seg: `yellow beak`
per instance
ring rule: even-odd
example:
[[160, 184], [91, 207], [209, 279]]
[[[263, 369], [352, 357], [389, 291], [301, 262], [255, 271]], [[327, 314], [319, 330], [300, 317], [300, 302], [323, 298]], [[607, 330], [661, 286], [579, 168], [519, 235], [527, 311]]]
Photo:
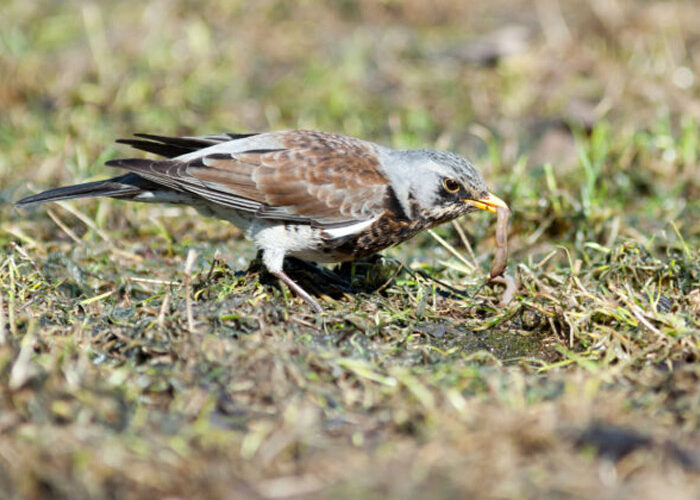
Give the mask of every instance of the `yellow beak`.
[[465, 199], [464, 202], [469, 204], [474, 207], [494, 213], [496, 213], [498, 208], [503, 208], [508, 209], [507, 204], [503, 200], [492, 194], [488, 193], [487, 197], [477, 200]]

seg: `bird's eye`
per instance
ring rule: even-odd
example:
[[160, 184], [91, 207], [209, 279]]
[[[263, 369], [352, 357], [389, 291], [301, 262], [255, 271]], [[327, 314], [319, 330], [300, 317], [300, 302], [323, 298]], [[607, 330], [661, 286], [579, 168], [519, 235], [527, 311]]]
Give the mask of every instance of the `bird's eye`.
[[443, 181], [443, 185], [445, 189], [447, 192], [452, 194], [456, 193], [460, 190], [461, 186], [459, 182], [454, 179], [450, 178], [445, 178]]

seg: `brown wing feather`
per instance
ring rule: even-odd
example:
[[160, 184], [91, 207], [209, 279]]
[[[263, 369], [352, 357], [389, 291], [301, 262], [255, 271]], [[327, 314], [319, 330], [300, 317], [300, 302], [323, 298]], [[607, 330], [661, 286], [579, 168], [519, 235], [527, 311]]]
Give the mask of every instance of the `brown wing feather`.
[[[314, 131], [289, 131], [270, 134], [270, 142], [282, 146], [271, 149], [255, 149], [242, 152], [206, 154], [190, 161], [168, 160], [126, 159], [109, 161], [107, 165], [127, 169], [150, 181], [177, 191], [189, 192], [215, 203], [253, 213], [262, 218], [305, 222], [327, 226], [368, 219], [380, 214], [385, 208], [388, 190], [388, 180], [379, 172], [379, 162], [373, 145], [350, 137]], [[168, 144], [181, 145], [176, 139], [168, 139]], [[162, 140], [155, 136], [146, 136], [153, 140]]]
[[187, 169], [188, 174], [214, 188], [260, 203], [257, 214], [262, 217], [276, 219], [307, 219], [322, 225], [327, 225], [368, 218], [382, 212], [388, 180], [378, 171], [379, 162], [372, 146], [362, 141], [339, 135], [308, 131], [291, 131], [284, 134], [280, 141], [286, 149], [270, 151], [256, 151], [204, 158], [201, 166], [189, 165]]

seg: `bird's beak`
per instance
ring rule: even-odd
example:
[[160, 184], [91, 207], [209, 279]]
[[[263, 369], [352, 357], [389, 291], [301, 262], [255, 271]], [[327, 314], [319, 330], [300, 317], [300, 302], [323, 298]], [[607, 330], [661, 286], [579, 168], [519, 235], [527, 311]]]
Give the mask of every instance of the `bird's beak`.
[[475, 200], [469, 199], [465, 199], [464, 202], [469, 204], [479, 209], [486, 210], [493, 213], [496, 213], [498, 208], [508, 209], [507, 204], [503, 200], [492, 194], [488, 193], [486, 197], [479, 199]]

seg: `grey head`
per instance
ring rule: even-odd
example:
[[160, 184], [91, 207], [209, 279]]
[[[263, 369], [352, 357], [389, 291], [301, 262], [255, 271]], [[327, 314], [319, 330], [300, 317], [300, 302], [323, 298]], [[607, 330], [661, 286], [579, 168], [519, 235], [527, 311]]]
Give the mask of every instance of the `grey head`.
[[465, 158], [450, 152], [425, 149], [417, 150], [393, 150], [385, 149], [380, 152], [382, 169], [389, 179], [397, 199], [406, 214], [411, 218], [419, 216], [416, 210], [429, 217], [442, 219], [446, 216], [455, 217], [477, 208], [488, 210], [494, 212], [497, 207], [506, 206], [503, 201], [490, 194], [481, 175], [473, 164]]

